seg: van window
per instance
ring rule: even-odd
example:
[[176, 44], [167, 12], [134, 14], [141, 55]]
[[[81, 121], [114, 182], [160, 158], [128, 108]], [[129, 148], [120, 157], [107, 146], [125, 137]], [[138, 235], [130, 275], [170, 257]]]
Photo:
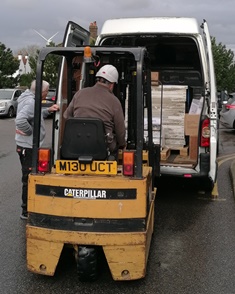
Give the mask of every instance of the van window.
[[148, 36], [127, 36], [107, 38], [101, 42], [103, 46], [107, 45], [118, 46], [143, 46], [147, 48], [150, 54], [152, 65], [153, 70], [166, 69], [166, 68], [173, 69], [187, 69], [201, 71], [201, 67], [200, 58], [198, 54], [198, 50], [196, 42], [192, 38], [186, 37], [171, 37]]

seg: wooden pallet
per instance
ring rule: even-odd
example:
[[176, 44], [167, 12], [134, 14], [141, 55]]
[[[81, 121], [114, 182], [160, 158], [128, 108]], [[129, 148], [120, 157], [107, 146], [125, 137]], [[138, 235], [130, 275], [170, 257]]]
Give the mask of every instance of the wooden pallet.
[[184, 147], [183, 146], [177, 147], [178, 146], [170, 148], [167, 147], [163, 148], [162, 152], [161, 150], [161, 160], [163, 160], [163, 161], [168, 159], [172, 154], [179, 155], [182, 157], [187, 157], [188, 155], [188, 146]]

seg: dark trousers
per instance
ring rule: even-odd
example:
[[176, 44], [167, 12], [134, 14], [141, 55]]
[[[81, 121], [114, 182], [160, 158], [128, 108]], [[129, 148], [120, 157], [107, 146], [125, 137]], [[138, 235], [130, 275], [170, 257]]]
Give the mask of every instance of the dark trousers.
[[27, 212], [27, 207], [28, 189], [28, 177], [31, 171], [32, 167], [32, 149], [30, 148], [25, 148], [18, 146], [17, 147], [17, 153], [18, 153], [21, 165], [22, 173], [22, 207], [23, 211]]

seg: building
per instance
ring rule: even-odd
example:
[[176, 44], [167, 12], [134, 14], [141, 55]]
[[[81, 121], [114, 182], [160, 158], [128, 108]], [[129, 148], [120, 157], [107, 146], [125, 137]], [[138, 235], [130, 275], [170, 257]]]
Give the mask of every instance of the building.
[[20, 62], [19, 69], [19, 73], [20, 75], [25, 74], [27, 74], [31, 72], [31, 69], [29, 63], [29, 57], [27, 53], [23, 54], [20, 51], [18, 54], [18, 59]]
[[94, 45], [95, 42], [98, 35], [98, 29], [96, 21], [92, 22], [91, 22], [89, 27], [90, 37], [90, 44], [93, 45]]

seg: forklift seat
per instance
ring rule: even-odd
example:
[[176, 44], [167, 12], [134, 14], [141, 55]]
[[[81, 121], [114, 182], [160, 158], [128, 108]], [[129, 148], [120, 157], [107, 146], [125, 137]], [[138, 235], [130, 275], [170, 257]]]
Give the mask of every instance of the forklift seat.
[[107, 146], [104, 124], [102, 120], [97, 118], [70, 118], [65, 122], [64, 135], [61, 148], [61, 159], [79, 160], [79, 162], [90, 162], [93, 160], [105, 160], [108, 155], [108, 144]]

